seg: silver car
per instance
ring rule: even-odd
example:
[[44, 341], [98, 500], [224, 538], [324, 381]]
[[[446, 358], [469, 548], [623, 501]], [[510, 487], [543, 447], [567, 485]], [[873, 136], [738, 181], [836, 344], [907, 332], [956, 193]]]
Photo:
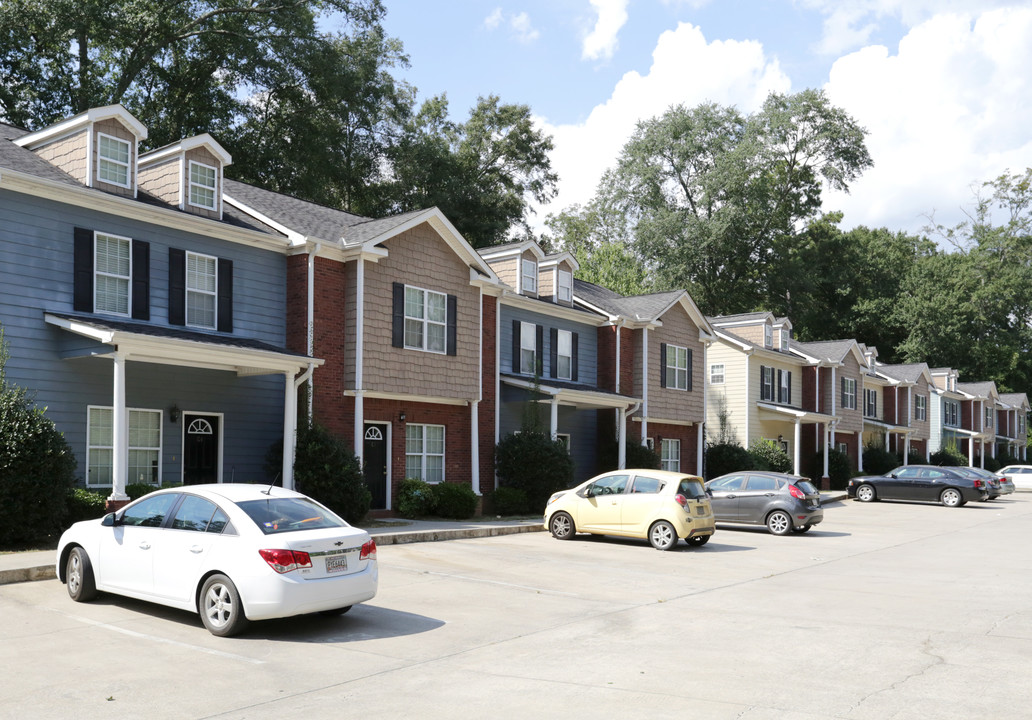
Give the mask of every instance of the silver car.
[[737, 523], [765, 525], [772, 534], [785, 535], [792, 532], [803, 533], [823, 520], [819, 491], [807, 478], [774, 472], [744, 471], [718, 477], [706, 483], [716, 521], [720, 523]]

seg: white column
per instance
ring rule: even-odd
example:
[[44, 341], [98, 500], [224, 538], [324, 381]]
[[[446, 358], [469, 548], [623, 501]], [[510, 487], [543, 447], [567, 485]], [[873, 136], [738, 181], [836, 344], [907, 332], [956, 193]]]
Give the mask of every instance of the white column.
[[481, 494], [480, 486], [479, 469], [479, 402], [474, 400], [471, 404], [471, 482], [473, 490], [477, 495]]
[[285, 373], [285, 384], [283, 430], [283, 452], [281, 472], [282, 486], [286, 489], [294, 490], [293, 468], [296, 449], [296, 419], [297, 415], [296, 408], [297, 403], [294, 379], [292, 373]]
[[696, 475], [701, 477], [703, 473], [703, 463], [705, 448], [705, 423], [698, 423], [698, 438]]
[[903, 464], [908, 466], [909, 462], [909, 450], [910, 438], [909, 434], [904, 437], [904, 443]]
[[830, 423], [824, 423], [824, 432], [822, 433], [823, 447], [823, 478], [829, 478], [829, 463], [830, 441], [831, 428]]
[[[836, 413], [836, 402], [838, 389], [836, 381], [836, 368], [832, 365], [831, 372], [831, 385], [830, 383], [831, 407], [830, 413], [833, 417]], [[835, 447], [836, 435], [834, 424], [831, 425], [830, 432], [830, 443], [831, 447]]]
[[354, 409], [353, 448], [360, 465], [363, 461], [364, 419], [364, 379], [363, 375], [364, 329], [364, 268], [365, 260], [361, 257], [357, 260], [355, 289], [356, 295], [355, 348], [355, 402]]
[[969, 466], [973, 466], [974, 446], [975, 442], [973, 436], [968, 438], [968, 458]]
[[618, 469], [624, 469], [626, 466], [626, 408], [619, 408], [617, 412], [618, 424], [617, 432], [618, 452]]
[[550, 433], [553, 441], [557, 439], [558, 421], [558, 397], [553, 395], [550, 405]]
[[863, 436], [862, 432], [857, 435], [857, 439], [858, 471], [861, 472], [863, 471]]
[[112, 403], [113, 425], [112, 492], [108, 499], [112, 501], [124, 501], [130, 499], [125, 491], [128, 479], [128, 436], [126, 402], [126, 381], [125, 356], [121, 353], [116, 351], [113, 358], [113, 398]]
[[619, 394], [621, 390], [620, 385], [621, 351], [621, 329], [622, 321], [618, 321], [614, 326], [616, 332], [615, 353], [615, 392]]
[[801, 470], [800, 463], [801, 429], [801, 418], [796, 417], [794, 425], [794, 445], [793, 460], [794, 468], [793, 473], [796, 475], [800, 475]]

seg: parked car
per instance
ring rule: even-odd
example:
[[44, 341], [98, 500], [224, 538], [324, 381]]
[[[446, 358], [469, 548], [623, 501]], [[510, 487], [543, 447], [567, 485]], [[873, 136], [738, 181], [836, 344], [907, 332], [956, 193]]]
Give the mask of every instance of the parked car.
[[681, 537], [690, 545], [701, 546], [707, 542], [715, 531], [714, 515], [701, 478], [674, 472], [644, 469], [626, 469], [601, 474], [573, 488], [552, 494], [546, 505], [544, 523], [555, 538], [569, 541], [577, 532], [648, 539], [652, 546], [659, 550], [670, 550]]
[[848, 496], [864, 502], [886, 499], [937, 501], [948, 507], [959, 507], [969, 501], [986, 499], [988, 495], [987, 485], [983, 479], [969, 477], [959, 472], [957, 468], [920, 465], [910, 465], [899, 467], [882, 476], [857, 477], [850, 480], [847, 489]]
[[741, 523], [766, 526], [771, 533], [777, 535], [786, 535], [792, 532], [803, 533], [823, 520], [823, 510], [820, 505], [820, 492], [808, 478], [780, 473], [756, 471], [732, 473], [713, 479], [706, 483], [716, 521], [722, 523]]
[[998, 474], [1012, 481], [1016, 490], [1032, 490], [1032, 465], [1010, 465], [1001, 469]]
[[983, 468], [971, 467], [958, 467], [953, 469], [972, 477], [976, 477], [985, 480], [988, 486], [988, 500], [999, 498], [1000, 496], [1014, 492], [1014, 484], [1004, 477]]
[[212, 484], [157, 490], [100, 519], [75, 523], [61, 535], [57, 551], [57, 575], [74, 601], [90, 601], [100, 590], [199, 613], [206, 628], [216, 636], [237, 634], [251, 621], [311, 613], [340, 614], [376, 595], [378, 580], [376, 545], [367, 532], [354, 527], [317, 502], [300, 493], [281, 488], [246, 484]]

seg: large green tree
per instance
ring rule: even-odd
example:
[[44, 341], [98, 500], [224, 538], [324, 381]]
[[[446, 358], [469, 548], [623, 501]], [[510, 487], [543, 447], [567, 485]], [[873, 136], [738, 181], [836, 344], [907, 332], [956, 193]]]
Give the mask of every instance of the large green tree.
[[771, 94], [757, 113], [748, 116], [733, 108], [709, 103], [690, 108], [676, 105], [660, 117], [641, 122], [621, 153], [617, 167], [605, 175], [600, 190], [602, 201], [624, 211], [638, 254], [645, 259], [659, 286], [687, 288], [702, 308], [711, 313], [728, 313], [757, 309], [767, 300], [769, 275], [780, 239], [794, 235], [799, 226], [819, 213], [823, 187], [845, 190], [872, 163], [864, 142], [865, 132], [846, 112], [832, 105], [822, 91], [807, 90], [791, 95]]

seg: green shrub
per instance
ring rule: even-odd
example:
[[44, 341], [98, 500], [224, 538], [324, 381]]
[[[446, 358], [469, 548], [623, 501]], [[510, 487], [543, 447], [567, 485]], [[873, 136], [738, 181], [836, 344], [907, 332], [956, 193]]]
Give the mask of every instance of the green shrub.
[[940, 466], [966, 466], [968, 462], [966, 457], [960, 453], [955, 444], [947, 444], [937, 451], [929, 454], [929, 464]]
[[923, 453], [915, 451], [911, 449], [908, 453], [907, 458], [907, 463], [912, 465], [916, 464], [921, 465], [929, 464], [927, 456]]
[[748, 450], [735, 443], [717, 443], [707, 446], [705, 460], [705, 475], [707, 480], [732, 472], [755, 469], [755, 460]]
[[69, 491], [66, 503], [67, 513], [64, 525], [66, 527], [80, 521], [101, 518], [106, 513], [106, 493], [79, 487]]
[[321, 426], [315, 424], [298, 428], [297, 445], [294, 467], [294, 481], [296, 489], [325, 505], [352, 525], [359, 524], [368, 513], [372, 499], [357, 457], [343, 441]]
[[396, 504], [396, 509], [401, 516], [410, 519], [434, 514], [436, 497], [430, 484], [420, 479], [409, 478], [402, 481], [398, 494]]
[[452, 519], [468, 519], [476, 513], [479, 498], [472, 488], [465, 484], [446, 482], [441, 482], [432, 486], [435, 501], [436, 513], [440, 517]]
[[[0, 382], [0, 548], [14, 548], [35, 543], [58, 534], [66, 517], [68, 492], [74, 484], [76, 463], [70, 447], [50, 419], [45, 416], [45, 410], [35, 407], [24, 389]], [[6, 355], [0, 351], [0, 370]]]
[[1000, 470], [1003, 466], [998, 459], [990, 456], [984, 458], [982, 467], [987, 470], [994, 473]]
[[888, 451], [881, 447], [870, 445], [864, 447], [863, 456], [863, 461], [864, 473], [870, 475], [882, 475], [903, 464], [901, 458], [895, 454]]
[[[849, 480], [854, 474], [853, 464], [847, 453], [832, 449], [828, 456], [828, 470], [830, 489], [835, 490], [845, 490]], [[818, 452], [812, 459], [810, 471], [810, 476], [816, 483], [820, 484], [823, 474], [824, 456], [822, 452]]]
[[529, 512], [529, 505], [526, 493], [522, 490], [514, 488], [504, 487], [500, 487], [491, 494], [491, 500], [494, 513], [501, 516], [522, 515]]
[[125, 492], [131, 500], [136, 500], [160, 488], [156, 486], [148, 483], [131, 483], [126, 485]]
[[[657, 469], [661, 468], [661, 459], [658, 453], [637, 441], [628, 439], [625, 443], [625, 468]], [[599, 449], [596, 470], [599, 473], [618, 469], [618, 443], [616, 438], [610, 438], [601, 444]]]
[[792, 462], [779, 443], [767, 438], [758, 438], [750, 444], [749, 453], [753, 457], [754, 469], [785, 473], [789, 473], [792, 468]]
[[546, 433], [533, 430], [525, 430], [504, 437], [497, 445], [495, 454], [496, 468], [500, 486], [524, 490], [531, 512], [543, 511], [549, 496], [556, 491], [571, 487], [574, 483], [574, 463], [563, 443], [554, 440]]

